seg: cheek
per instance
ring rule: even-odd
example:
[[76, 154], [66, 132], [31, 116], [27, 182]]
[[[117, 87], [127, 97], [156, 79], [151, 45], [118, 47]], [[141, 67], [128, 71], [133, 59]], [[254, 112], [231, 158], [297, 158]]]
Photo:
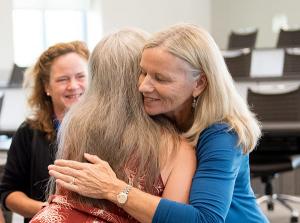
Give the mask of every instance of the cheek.
[[58, 85], [54, 88], [52, 88], [52, 94], [55, 96], [60, 98], [63, 97], [64, 93], [66, 88], [64, 86], [60, 85], [60, 86]]
[[79, 82], [79, 86], [83, 89], [86, 89], [88, 85], [88, 80], [86, 79], [84, 80]]
[[179, 95], [180, 95], [180, 91], [176, 91], [179, 89], [171, 88], [157, 88], [157, 92], [159, 93], [161, 100], [162, 104], [166, 105], [164, 106], [169, 106], [175, 103], [176, 103], [177, 100]]
[[187, 91], [187, 86], [179, 85], [171, 85], [167, 86], [157, 86], [156, 88], [160, 95], [165, 98], [170, 100], [174, 100], [174, 99], [182, 97], [187, 97], [185, 96], [191, 92], [189, 91]]
[[170, 87], [168, 94], [167, 93], [166, 98], [170, 103], [175, 104], [179, 104], [184, 103], [192, 97], [192, 87], [189, 85], [182, 85], [178, 86], [175, 87], [171, 88]]

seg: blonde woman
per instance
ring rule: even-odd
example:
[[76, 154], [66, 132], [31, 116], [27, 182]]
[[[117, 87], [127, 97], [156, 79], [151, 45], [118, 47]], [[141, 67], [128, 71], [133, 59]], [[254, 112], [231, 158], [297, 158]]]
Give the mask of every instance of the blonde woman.
[[78, 41], [59, 43], [52, 46], [42, 53], [32, 68], [27, 71], [29, 86], [31, 91], [28, 103], [32, 111], [32, 113], [21, 125], [15, 134], [8, 152], [8, 156], [0, 188], [1, 200], [4, 207], [25, 217], [24, 222], [29, 222], [30, 218], [40, 210], [46, 200], [45, 195], [46, 185], [48, 181], [49, 177], [47, 166], [53, 163], [55, 158], [56, 148], [55, 142], [56, 138], [56, 134], [60, 123], [65, 113], [84, 93], [87, 83], [87, 62], [89, 55], [89, 51], [85, 43]]
[[[139, 90], [143, 95], [145, 111], [152, 117], [163, 115], [170, 119], [196, 149], [197, 157], [197, 166], [190, 192], [190, 204], [182, 204], [150, 195], [143, 192], [136, 188], [131, 189], [128, 193], [128, 198], [123, 209], [142, 222], [206, 222], [210, 223], [219, 222], [233, 223], [240, 222], [250, 223], [257, 222], [268, 222], [258, 206], [250, 184], [249, 154], [254, 148], [261, 134], [259, 124], [238, 93], [218, 47], [210, 35], [204, 30], [194, 25], [180, 23], [155, 34], [145, 45], [140, 64], [142, 71], [139, 84]], [[63, 160], [59, 160], [49, 167], [51, 175], [57, 178], [57, 183], [62, 186], [85, 196], [101, 199], [107, 199], [117, 204], [117, 195], [126, 187], [126, 183], [116, 178], [107, 164], [95, 156], [85, 155], [89, 162], [89, 171], [83, 170], [85, 164]], [[68, 184], [73, 176], [76, 180], [74, 185]], [[173, 182], [174, 186], [179, 182]], [[187, 158], [186, 163], [190, 163]]]
[[[84, 197], [76, 193], [71, 192], [58, 186], [55, 194], [49, 198], [49, 204], [32, 219], [31, 223], [50, 222], [63, 222], [67, 223], [80, 222], [137, 222], [120, 208], [126, 203], [126, 197], [133, 187], [157, 196], [161, 196], [180, 202], [187, 202], [191, 183], [196, 164], [195, 151], [187, 142], [181, 139], [167, 119], [160, 117], [150, 118], [144, 111], [142, 98], [138, 90], [137, 82], [141, 71], [139, 63], [146, 36], [143, 32], [133, 29], [124, 29], [108, 36], [99, 42], [92, 54], [89, 62], [90, 78], [90, 85], [82, 100], [68, 112], [63, 121], [60, 129], [58, 158], [73, 160], [73, 162], [85, 160], [84, 153], [94, 154], [108, 161], [113, 170], [109, 173], [123, 180], [127, 184], [115, 203], [104, 200]], [[89, 172], [91, 164], [84, 163], [82, 171], [93, 175], [98, 173]], [[74, 186], [78, 183], [78, 179], [71, 177], [68, 182]]]

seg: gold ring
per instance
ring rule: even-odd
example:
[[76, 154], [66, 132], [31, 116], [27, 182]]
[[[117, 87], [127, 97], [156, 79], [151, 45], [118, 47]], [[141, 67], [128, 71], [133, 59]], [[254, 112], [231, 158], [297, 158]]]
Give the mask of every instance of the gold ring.
[[77, 178], [73, 177], [71, 182], [70, 183], [71, 185], [75, 185], [75, 179]]

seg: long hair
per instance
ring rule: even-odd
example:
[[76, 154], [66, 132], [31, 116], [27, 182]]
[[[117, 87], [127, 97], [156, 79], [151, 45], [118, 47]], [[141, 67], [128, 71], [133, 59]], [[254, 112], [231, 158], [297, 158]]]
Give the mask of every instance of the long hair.
[[49, 83], [52, 65], [57, 58], [63, 55], [74, 52], [83, 58], [88, 60], [89, 56], [89, 51], [85, 43], [80, 41], [72, 41], [74, 42], [60, 43], [56, 44], [50, 47], [44, 52], [40, 56], [34, 65], [25, 72], [24, 87], [29, 89], [31, 91], [28, 100], [29, 107], [31, 108], [32, 113], [27, 119], [27, 121], [32, 128], [40, 130], [46, 133], [47, 138], [53, 140], [56, 134], [53, 125], [53, 117], [54, 115], [53, 104], [50, 96], [47, 95], [45, 91], [45, 86]]
[[[175, 149], [179, 137], [171, 125], [166, 120], [159, 118], [156, 120], [151, 119], [145, 112], [143, 108], [142, 96], [138, 91], [138, 79], [140, 72], [140, 68], [139, 64], [141, 56], [142, 49], [147, 38], [144, 33], [135, 29], [128, 29], [128, 28], [109, 35], [98, 43], [92, 53], [89, 63], [89, 70], [90, 80], [88, 89], [82, 99], [70, 109], [63, 119], [58, 136], [59, 142], [57, 157], [79, 161], [84, 161], [83, 155], [85, 152], [96, 155], [108, 162], [119, 178], [129, 183], [138, 184], [141, 177], [145, 176], [145, 189], [151, 193], [153, 184], [157, 181], [160, 169], [164, 164], [165, 159], [174, 145]], [[136, 176], [131, 183], [126, 174], [126, 164], [137, 169]], [[99, 205], [99, 201], [95, 201], [90, 198], [86, 198], [73, 193], [73, 197], [83, 202], [89, 202]]]
[[184, 134], [187, 139], [195, 145], [201, 132], [210, 125], [217, 122], [225, 122], [229, 124], [230, 128], [236, 132], [239, 138], [238, 144], [242, 146], [244, 153], [250, 152], [255, 146], [261, 134], [260, 126], [253, 113], [249, 110], [248, 106], [238, 93], [234, 85], [233, 80], [229, 72], [219, 49], [215, 42], [208, 32], [192, 24], [178, 24], [155, 34], [152, 38], [148, 40], [144, 48], [163, 47], [166, 51], [187, 62], [193, 69], [193, 73], [200, 75], [206, 75], [207, 81], [207, 86], [197, 100], [197, 104], [194, 110], [194, 121], [190, 129]]

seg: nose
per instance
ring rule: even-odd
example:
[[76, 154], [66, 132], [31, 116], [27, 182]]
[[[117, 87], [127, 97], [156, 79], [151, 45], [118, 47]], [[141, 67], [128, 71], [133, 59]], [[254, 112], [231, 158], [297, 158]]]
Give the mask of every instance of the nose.
[[154, 87], [152, 83], [150, 75], [141, 75], [140, 78], [139, 83], [140, 83], [139, 87], [139, 91], [142, 93], [148, 93], [153, 91], [154, 89]]
[[71, 78], [69, 81], [67, 88], [70, 90], [73, 90], [79, 88], [80, 83], [79, 82], [76, 78]]

